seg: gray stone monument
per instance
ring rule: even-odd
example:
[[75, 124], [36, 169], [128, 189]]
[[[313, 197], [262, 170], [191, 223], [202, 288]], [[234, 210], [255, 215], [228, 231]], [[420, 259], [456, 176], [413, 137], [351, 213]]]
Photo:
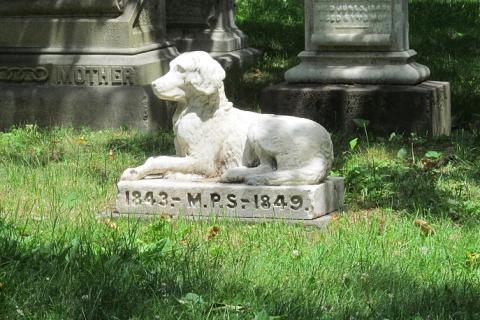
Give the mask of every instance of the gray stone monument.
[[251, 64], [257, 59], [260, 54], [258, 50], [248, 47], [248, 37], [235, 25], [234, 6], [234, 0], [166, 0], [167, 24], [167, 28], [168, 38], [173, 41], [180, 52], [195, 51], [204, 51], [208, 52], [221, 63], [224, 67], [228, 68], [233, 65], [242, 66]]
[[450, 83], [426, 81], [430, 75], [429, 68], [413, 61], [417, 53], [409, 48], [408, 29], [408, 0], [305, 0], [306, 19], [305, 50], [299, 56], [301, 63], [285, 73], [286, 83], [268, 88], [264, 91], [262, 99], [262, 111], [269, 112], [293, 114], [314, 119], [332, 129], [351, 131], [354, 126], [352, 119], [361, 118], [370, 120], [370, 129], [384, 133], [395, 131], [427, 131], [436, 136], [449, 134], [451, 125], [450, 112]]
[[41, 125], [60, 125], [89, 126], [95, 129], [124, 126], [148, 130], [169, 125], [169, 116], [164, 104], [154, 98], [149, 84], [159, 74], [165, 73], [169, 61], [179, 53], [166, 39], [165, 0], [0, 0], [0, 128], [5, 129], [15, 124], [28, 123], [37, 123]]
[[159, 98], [177, 103], [177, 108], [173, 118], [174, 126], [176, 156], [163, 156], [151, 157], [142, 165], [126, 169], [118, 182], [117, 215], [153, 216], [165, 213], [175, 216], [182, 215], [196, 219], [213, 215], [252, 221], [267, 219], [280, 219], [312, 225], [323, 225], [327, 215], [341, 208], [344, 196], [344, 183], [342, 177], [328, 177], [333, 164], [333, 144], [329, 133], [319, 124], [307, 119], [250, 112], [235, 108], [226, 96], [223, 83], [226, 74], [221, 65], [205, 52], [187, 52], [171, 61], [169, 72], [152, 83], [152, 87]]

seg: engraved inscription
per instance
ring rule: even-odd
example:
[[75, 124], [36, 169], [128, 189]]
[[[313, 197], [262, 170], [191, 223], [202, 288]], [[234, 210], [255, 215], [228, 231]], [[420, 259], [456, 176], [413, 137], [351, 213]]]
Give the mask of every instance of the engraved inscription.
[[392, 10], [392, 0], [315, 0], [314, 17], [314, 33], [312, 36], [312, 42], [321, 45], [340, 45], [344, 46], [355, 45], [389, 45], [391, 40], [392, 27], [393, 23]]
[[213, 14], [214, 17], [215, 4], [215, 0], [185, 0], [181, 1], [177, 0], [167, 0], [166, 4], [167, 20], [167, 24], [180, 24], [187, 25], [194, 24], [198, 25], [198, 24], [207, 26], [209, 19]]
[[125, 86], [134, 85], [136, 80], [136, 75], [134, 67], [124, 66], [57, 66], [54, 68], [55, 84], [64, 85], [102, 86]]
[[169, 207], [174, 208], [185, 206], [190, 209], [199, 209], [203, 207], [205, 209], [239, 209], [243, 210], [248, 209], [271, 210], [284, 210], [293, 211], [304, 210], [308, 211], [310, 207], [304, 207], [304, 198], [300, 195], [295, 195], [287, 197], [283, 195], [254, 194], [250, 199], [242, 198], [232, 193], [223, 196], [216, 192], [204, 194], [202, 193], [194, 193], [188, 192], [182, 197], [169, 195], [167, 192], [139, 191], [126, 191], [124, 193], [126, 204], [133, 207], [142, 205], [151, 206], [157, 206], [161, 208]]
[[0, 81], [11, 82], [45, 82], [49, 78], [49, 74], [48, 70], [44, 67], [40, 66], [35, 67], [15, 66], [0, 66]]

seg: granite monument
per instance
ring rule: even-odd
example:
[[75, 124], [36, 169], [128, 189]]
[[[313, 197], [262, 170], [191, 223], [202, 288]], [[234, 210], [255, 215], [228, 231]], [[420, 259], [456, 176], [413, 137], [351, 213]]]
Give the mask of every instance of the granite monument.
[[180, 52], [196, 51], [199, 50], [208, 52], [220, 62], [224, 68], [237, 67], [243, 67], [252, 64], [260, 55], [259, 51], [248, 46], [248, 38], [238, 27], [235, 23], [235, 0], [166, 0], [167, 24], [167, 28], [168, 38], [173, 41]]
[[359, 118], [370, 120], [370, 129], [382, 133], [413, 131], [428, 132], [435, 136], [450, 134], [451, 121], [450, 114], [450, 83], [431, 81], [427, 81], [431, 71], [425, 66], [415, 62], [416, 52], [409, 47], [408, 12], [408, 0], [305, 0], [305, 50], [299, 54], [300, 64], [285, 73], [286, 83], [268, 88], [263, 92], [262, 103], [263, 111], [296, 115], [311, 118], [324, 124], [329, 128], [344, 131], [351, 131], [355, 126], [352, 119]]
[[178, 54], [173, 44], [166, 40], [165, 0], [0, 0], [0, 128], [4, 129], [23, 123], [36, 123], [40, 125], [60, 125], [87, 126], [96, 129], [122, 126], [147, 130], [168, 126], [169, 111], [155, 98], [149, 84], [157, 75], [165, 73], [169, 61]]

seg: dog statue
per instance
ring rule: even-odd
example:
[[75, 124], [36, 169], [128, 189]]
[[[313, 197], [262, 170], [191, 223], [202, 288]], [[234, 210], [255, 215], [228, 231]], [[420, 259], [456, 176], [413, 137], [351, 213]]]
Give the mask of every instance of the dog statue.
[[223, 81], [226, 75], [220, 64], [207, 53], [198, 51], [181, 54], [170, 63], [170, 72], [152, 83], [154, 92], [160, 99], [179, 102], [173, 117], [174, 139], [177, 156], [162, 156], [149, 158], [142, 166], [126, 169], [120, 180], [138, 180], [150, 175], [185, 175], [200, 176], [206, 179], [216, 178], [225, 183], [245, 183], [249, 185], [292, 185], [317, 184], [326, 179], [333, 163], [333, 148], [330, 134], [319, 123], [303, 118], [254, 113], [234, 108], [225, 95]]

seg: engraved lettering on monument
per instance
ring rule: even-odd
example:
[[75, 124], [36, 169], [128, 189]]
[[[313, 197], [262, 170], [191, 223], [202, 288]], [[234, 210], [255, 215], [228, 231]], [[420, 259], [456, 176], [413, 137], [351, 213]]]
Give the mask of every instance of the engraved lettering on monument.
[[61, 85], [74, 85], [97, 86], [112, 86], [125, 85], [123, 86], [135, 85], [135, 70], [133, 67], [117, 66], [56, 66], [54, 73], [56, 79], [53, 83]]
[[166, 4], [166, 11], [168, 12], [167, 21], [170, 24], [174, 24], [179, 23], [188, 25], [189, 24], [199, 24], [208, 25], [208, 20], [212, 13], [212, 9], [214, 5], [215, 1], [213, 0], [193, 0], [187, 1], [169, 0]]
[[308, 200], [304, 200], [304, 196], [296, 194], [289, 196], [282, 194], [254, 194], [248, 199], [245, 198], [239, 199], [239, 195], [233, 193], [229, 193], [223, 196], [218, 193], [200, 192], [188, 192], [177, 197], [171, 196], [165, 191], [158, 192], [147, 190], [148, 191], [136, 190], [128, 190], [123, 193], [124, 200], [127, 206], [153, 206], [161, 208], [171, 207], [173, 208], [179, 206], [193, 209], [200, 208], [208, 209], [229, 208], [229, 209], [254, 210], [260, 209], [267, 210], [274, 209], [277, 213], [280, 211], [295, 211], [302, 210], [309, 211], [311, 206]]
[[391, 38], [393, 19], [392, 13], [393, 7], [392, 0], [316, 0], [314, 4], [314, 32], [312, 36], [312, 42], [318, 45], [353, 46], [387, 46], [391, 44]]
[[0, 82], [44, 82], [49, 78], [49, 74], [48, 70], [44, 67], [40, 66], [35, 67], [17, 66], [0, 66]]

